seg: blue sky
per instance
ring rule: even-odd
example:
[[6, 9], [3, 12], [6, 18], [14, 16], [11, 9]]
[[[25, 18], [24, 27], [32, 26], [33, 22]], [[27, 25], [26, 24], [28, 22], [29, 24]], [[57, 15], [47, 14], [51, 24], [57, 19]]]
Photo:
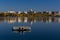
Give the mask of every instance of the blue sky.
[[24, 11], [31, 9], [38, 11], [60, 11], [60, 0], [0, 0], [0, 11], [5, 11], [12, 10], [17, 11], [21, 10], [19, 11], [23, 11], [26, 10]]

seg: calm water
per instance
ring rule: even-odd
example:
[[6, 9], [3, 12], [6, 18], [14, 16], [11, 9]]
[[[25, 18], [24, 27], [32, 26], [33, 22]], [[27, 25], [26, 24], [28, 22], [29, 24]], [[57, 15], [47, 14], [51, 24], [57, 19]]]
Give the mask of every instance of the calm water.
[[[32, 18], [24, 17], [6, 17], [8, 18], [4, 17], [0, 17], [0, 40], [60, 40], [60, 18], [58, 17], [36, 17]], [[29, 32], [25, 31], [27, 32], [23, 32], [15, 31], [17, 32], [12, 31], [12, 27], [17, 26], [23, 26], [21, 25], [26, 26], [30, 26], [31, 27], [31, 31]]]

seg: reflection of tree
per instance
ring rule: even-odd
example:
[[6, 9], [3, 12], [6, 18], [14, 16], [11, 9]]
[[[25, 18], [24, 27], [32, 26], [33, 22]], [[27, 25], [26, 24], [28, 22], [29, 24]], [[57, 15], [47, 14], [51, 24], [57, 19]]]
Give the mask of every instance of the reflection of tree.
[[51, 18], [52, 22], [54, 22], [54, 18]]
[[0, 13], [0, 17], [4, 17], [4, 13]]

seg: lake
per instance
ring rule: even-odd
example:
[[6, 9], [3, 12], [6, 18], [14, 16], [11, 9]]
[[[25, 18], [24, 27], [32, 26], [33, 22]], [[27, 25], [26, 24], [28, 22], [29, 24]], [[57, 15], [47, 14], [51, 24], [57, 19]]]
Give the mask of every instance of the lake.
[[[31, 17], [33, 18], [29, 17], [0, 17], [0, 40], [60, 40], [60, 17]], [[31, 28], [30, 32], [28, 32], [26, 31], [27, 32], [22, 31], [24, 32], [16, 31], [12, 31], [12, 28], [15, 27], [16, 25], [17, 27], [20, 26], [30, 26]]]

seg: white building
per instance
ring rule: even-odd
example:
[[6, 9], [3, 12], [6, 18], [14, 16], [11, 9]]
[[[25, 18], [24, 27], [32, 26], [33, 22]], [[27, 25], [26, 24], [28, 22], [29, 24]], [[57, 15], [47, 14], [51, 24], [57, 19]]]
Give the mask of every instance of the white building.
[[21, 14], [23, 12], [19, 11], [18, 10], [18, 14]]
[[37, 13], [35, 10], [34, 13]]
[[31, 8], [30, 11], [33, 11]]
[[26, 14], [29, 12], [25, 11], [23, 12]]
[[50, 14], [52, 14], [52, 12], [50, 11], [47, 12]]
[[8, 11], [8, 13], [17, 13], [14, 11]]
[[60, 11], [59, 10], [58, 15], [60, 15]]

